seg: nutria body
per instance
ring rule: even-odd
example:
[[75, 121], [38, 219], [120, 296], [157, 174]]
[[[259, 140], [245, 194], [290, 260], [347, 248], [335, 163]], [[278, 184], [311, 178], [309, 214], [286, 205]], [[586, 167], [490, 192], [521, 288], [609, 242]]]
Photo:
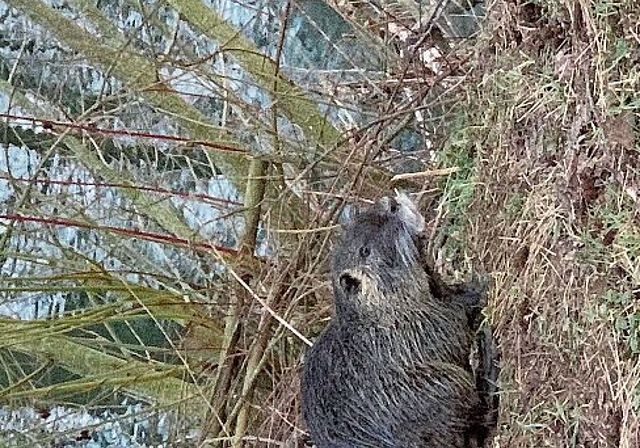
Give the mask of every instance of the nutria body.
[[421, 249], [424, 220], [415, 207], [404, 195], [393, 198], [383, 198], [348, 224], [333, 256], [332, 279], [335, 301], [335, 316], [308, 353], [302, 378], [302, 415], [317, 448], [407, 448], [470, 447], [481, 446], [486, 435], [486, 402], [479, 393], [468, 359], [476, 338], [474, 324], [478, 315], [482, 292], [471, 287], [448, 287], [435, 278], [422, 259]]

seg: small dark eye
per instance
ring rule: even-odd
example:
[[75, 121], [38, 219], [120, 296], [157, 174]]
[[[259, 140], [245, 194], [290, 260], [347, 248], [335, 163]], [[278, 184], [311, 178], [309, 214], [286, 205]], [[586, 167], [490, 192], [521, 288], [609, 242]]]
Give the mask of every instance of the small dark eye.
[[366, 246], [362, 246], [359, 250], [359, 253], [362, 258], [367, 258], [370, 254], [370, 248]]
[[397, 213], [399, 208], [399, 204], [395, 199], [391, 198], [390, 201], [390, 205], [389, 209], [392, 214], [396, 214]]

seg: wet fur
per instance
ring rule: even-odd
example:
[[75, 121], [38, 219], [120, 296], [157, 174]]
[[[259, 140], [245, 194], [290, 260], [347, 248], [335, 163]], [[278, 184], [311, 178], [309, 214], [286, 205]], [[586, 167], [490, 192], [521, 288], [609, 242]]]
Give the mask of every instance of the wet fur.
[[332, 278], [335, 301], [335, 316], [308, 354], [302, 380], [302, 411], [309, 431], [318, 448], [402, 448], [473, 447], [482, 445], [487, 434], [486, 400], [479, 392], [469, 361], [471, 349], [475, 345], [477, 323], [484, 291], [464, 286], [449, 287], [434, 276], [422, 255], [424, 220], [407, 197], [382, 199], [347, 225], [333, 255]]

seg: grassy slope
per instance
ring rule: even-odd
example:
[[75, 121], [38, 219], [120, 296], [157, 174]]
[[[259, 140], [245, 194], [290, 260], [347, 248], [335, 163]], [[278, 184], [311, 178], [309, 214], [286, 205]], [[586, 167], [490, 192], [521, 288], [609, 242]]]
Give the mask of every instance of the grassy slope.
[[628, 0], [616, 4], [601, 2], [507, 2], [499, 0], [491, 8], [488, 34], [478, 48], [474, 81], [470, 84], [466, 134], [478, 161], [470, 209], [465, 209], [464, 246], [496, 280], [490, 309], [500, 342], [503, 356], [501, 426], [494, 444], [501, 447], [640, 447], [640, 201], [640, 156], [638, 138], [640, 106], [640, 3]]

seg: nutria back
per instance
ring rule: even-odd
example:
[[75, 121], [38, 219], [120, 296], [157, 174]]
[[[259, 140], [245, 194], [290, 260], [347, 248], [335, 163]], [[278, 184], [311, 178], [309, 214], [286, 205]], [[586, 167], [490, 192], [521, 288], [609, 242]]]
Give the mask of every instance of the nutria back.
[[474, 315], [481, 294], [443, 286], [438, 288], [421, 256], [424, 220], [415, 207], [404, 195], [393, 198], [383, 198], [366, 211], [359, 214], [345, 228], [342, 238], [334, 250], [331, 274], [335, 301], [335, 316], [308, 353], [302, 378], [302, 413], [310, 434], [318, 448], [399, 448], [470, 447], [481, 446], [487, 433], [485, 400], [479, 395], [469, 362], [470, 352], [475, 340]]

